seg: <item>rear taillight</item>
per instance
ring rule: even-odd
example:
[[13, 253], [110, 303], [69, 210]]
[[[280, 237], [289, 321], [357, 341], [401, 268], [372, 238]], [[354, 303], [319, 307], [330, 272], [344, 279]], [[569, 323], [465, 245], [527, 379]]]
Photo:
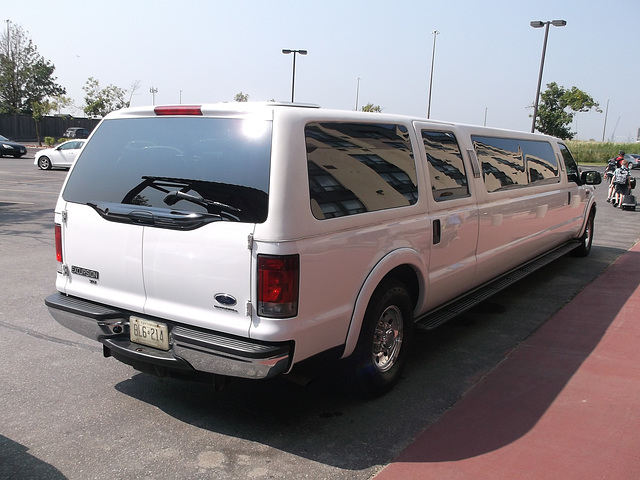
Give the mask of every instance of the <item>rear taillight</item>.
[[258, 255], [258, 315], [275, 318], [284, 318], [296, 316], [298, 311], [299, 271], [299, 255], [280, 256]]
[[202, 111], [200, 106], [187, 105], [179, 105], [175, 106], [159, 106], [154, 108], [155, 114], [159, 116], [184, 115], [195, 115], [200, 116], [202, 115]]
[[[63, 262], [62, 245], [62, 229], [60, 224], [55, 224], [55, 238], [56, 260], [60, 268]], [[61, 271], [61, 268], [58, 270]]]

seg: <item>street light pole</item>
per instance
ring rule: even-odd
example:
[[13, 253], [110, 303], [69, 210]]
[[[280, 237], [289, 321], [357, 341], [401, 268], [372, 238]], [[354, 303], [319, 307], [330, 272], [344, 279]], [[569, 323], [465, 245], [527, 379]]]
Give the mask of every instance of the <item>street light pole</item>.
[[605, 112], [603, 129], [602, 138], [602, 142], [604, 142], [606, 129], [608, 113], [609, 103], [610, 99], [607, 99], [607, 102]]
[[293, 104], [294, 100], [295, 79], [296, 65], [296, 54], [307, 55], [307, 50], [299, 50], [287, 49], [283, 49], [282, 52], [284, 54], [289, 54], [293, 53], [293, 66], [291, 94], [291, 101]]
[[532, 134], [535, 130], [535, 127], [538, 110], [542, 78], [548, 37], [549, 28], [550, 24], [559, 27], [565, 26], [568, 23], [564, 20], [543, 21], [530, 21], [530, 27], [537, 28], [545, 27], [545, 32], [540, 66], [536, 93], [531, 131]]
[[434, 68], [435, 51], [436, 43], [436, 38], [439, 33], [436, 29], [431, 33], [434, 35], [433, 42], [432, 56], [431, 65], [430, 82], [429, 86], [428, 105], [427, 118], [430, 118], [432, 91], [433, 76]]

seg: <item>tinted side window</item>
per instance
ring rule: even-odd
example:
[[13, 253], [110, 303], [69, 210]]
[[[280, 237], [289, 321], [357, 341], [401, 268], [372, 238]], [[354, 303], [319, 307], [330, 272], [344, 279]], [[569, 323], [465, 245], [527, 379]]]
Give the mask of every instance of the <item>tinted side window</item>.
[[433, 198], [437, 201], [447, 200], [469, 196], [468, 182], [464, 164], [457, 141], [453, 133], [422, 130], [422, 138], [427, 158]]
[[484, 182], [488, 192], [494, 192], [509, 188], [520, 187], [542, 183], [557, 183], [560, 179], [558, 172], [557, 163], [552, 147], [548, 142], [519, 139], [473, 136], [474, 146], [482, 166]]
[[578, 166], [568, 148], [563, 144], [558, 144], [560, 150], [563, 157], [564, 162], [567, 172], [567, 176], [569, 181], [581, 184]]
[[549, 183], [556, 183], [560, 180], [557, 162], [552, 146], [548, 142], [542, 141], [532, 141], [528, 140], [522, 142], [522, 148], [525, 154], [525, 162], [528, 171], [529, 181], [532, 184]]
[[527, 177], [524, 165], [524, 159], [517, 140], [511, 139], [473, 136], [473, 142], [482, 168], [484, 181], [488, 192], [494, 192], [503, 189], [527, 184]]
[[323, 122], [308, 124], [305, 130], [309, 181], [312, 212], [317, 219], [326, 219], [416, 204], [418, 196], [416, 169], [407, 129], [404, 125], [386, 124]]

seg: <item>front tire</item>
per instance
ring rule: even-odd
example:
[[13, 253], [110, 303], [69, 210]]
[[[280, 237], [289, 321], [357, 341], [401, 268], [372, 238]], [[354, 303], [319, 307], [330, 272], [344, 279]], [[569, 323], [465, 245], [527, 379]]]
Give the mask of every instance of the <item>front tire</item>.
[[39, 168], [43, 170], [47, 170], [51, 169], [51, 162], [49, 158], [45, 156], [43, 156], [38, 159], [38, 164]]
[[382, 283], [375, 291], [365, 314], [361, 331], [355, 351], [348, 361], [350, 385], [360, 395], [370, 399], [379, 396], [390, 390], [400, 378], [407, 359], [413, 324], [412, 301], [404, 285], [397, 280], [389, 280]]
[[584, 233], [580, 240], [580, 245], [572, 252], [573, 256], [578, 257], [585, 257], [589, 255], [592, 246], [594, 233], [594, 226], [595, 212], [591, 210]]

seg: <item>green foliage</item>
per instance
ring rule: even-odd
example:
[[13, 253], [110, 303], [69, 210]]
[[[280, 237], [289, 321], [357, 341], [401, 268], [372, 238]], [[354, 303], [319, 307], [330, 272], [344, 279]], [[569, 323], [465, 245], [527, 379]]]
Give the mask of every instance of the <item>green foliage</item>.
[[570, 126], [576, 113], [581, 112], [586, 112], [594, 108], [599, 112], [599, 104], [590, 96], [576, 87], [575, 86], [568, 90], [553, 82], [547, 85], [547, 90], [542, 92], [536, 119], [536, 128], [539, 132], [565, 139], [571, 139], [575, 136], [575, 132], [571, 132]]
[[41, 146], [40, 133], [39, 126], [40, 122], [53, 108], [53, 104], [45, 99], [41, 101], [33, 101], [31, 105], [32, 105], [32, 116], [35, 122], [37, 140], [40, 147]]
[[55, 145], [56, 141], [54, 137], [51, 137], [47, 136], [45, 137], [44, 138], [44, 142], [48, 147], [52, 147]]
[[32, 41], [19, 25], [8, 22], [6, 31], [0, 38], [0, 113], [20, 113], [33, 114], [33, 106], [45, 102], [48, 97], [66, 94], [65, 89], [56, 83], [56, 79], [53, 75], [55, 68], [53, 64], [41, 56]]
[[363, 106], [361, 110], [364, 112], [370, 112], [381, 113], [383, 108], [379, 105], [374, 105], [371, 103], [366, 104], [368, 105]]
[[248, 102], [249, 98], [249, 94], [245, 94], [242, 92], [240, 92], [236, 94], [234, 98], [234, 101], [239, 102]]
[[124, 100], [127, 94], [127, 90], [121, 88], [113, 85], [109, 85], [105, 88], [101, 88], [98, 80], [90, 76], [82, 88], [85, 92], [85, 102], [84, 113], [91, 117], [103, 117], [113, 111], [124, 108], [129, 107], [130, 101]]
[[576, 160], [579, 164], [600, 164], [605, 165], [608, 159], [617, 156], [621, 149], [627, 153], [635, 153], [640, 154], [640, 143], [621, 143], [605, 142], [583, 141], [572, 141], [565, 142]]

